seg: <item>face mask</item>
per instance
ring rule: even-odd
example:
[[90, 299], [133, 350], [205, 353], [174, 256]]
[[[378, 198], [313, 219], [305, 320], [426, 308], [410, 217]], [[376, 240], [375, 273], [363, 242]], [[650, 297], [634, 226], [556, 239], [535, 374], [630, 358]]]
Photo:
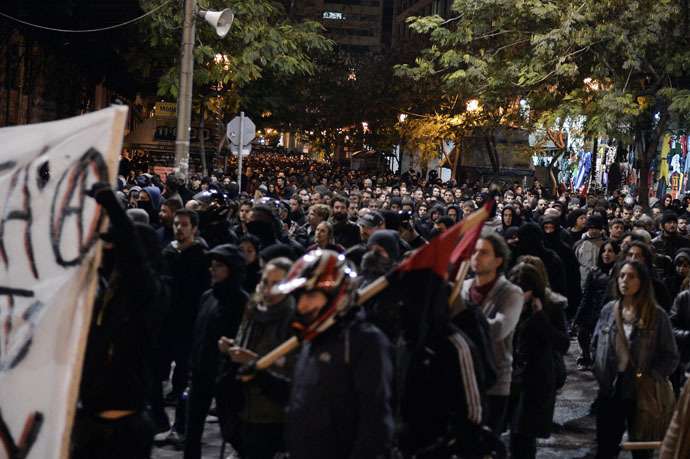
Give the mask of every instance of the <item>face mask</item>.
[[276, 237], [273, 228], [272, 224], [268, 222], [257, 221], [247, 222], [247, 229], [249, 233], [257, 237], [261, 240], [263, 244], [271, 243], [275, 241]]
[[362, 276], [367, 279], [372, 280], [377, 278], [383, 275], [391, 269], [393, 265], [392, 259], [384, 257], [376, 251], [369, 251], [363, 256], [361, 264], [362, 270]]
[[137, 203], [137, 207], [144, 210], [150, 215], [152, 215], [153, 211], [152, 203], [149, 201], [138, 201]]

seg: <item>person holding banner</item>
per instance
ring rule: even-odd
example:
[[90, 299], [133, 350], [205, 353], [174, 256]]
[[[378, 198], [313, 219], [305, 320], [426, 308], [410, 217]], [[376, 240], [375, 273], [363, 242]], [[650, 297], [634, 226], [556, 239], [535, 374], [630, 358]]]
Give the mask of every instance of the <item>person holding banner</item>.
[[107, 241], [100, 270], [101, 286], [94, 304], [94, 311], [86, 349], [80, 389], [80, 398], [72, 435], [71, 455], [72, 459], [148, 458], [153, 444], [154, 423], [149, 409], [155, 381], [153, 367], [155, 343], [167, 303], [167, 293], [160, 275], [162, 259], [156, 234], [149, 225], [135, 224], [128, 218], [115, 193], [107, 183], [96, 183], [89, 193], [106, 210], [111, 221], [110, 229], [104, 237]]

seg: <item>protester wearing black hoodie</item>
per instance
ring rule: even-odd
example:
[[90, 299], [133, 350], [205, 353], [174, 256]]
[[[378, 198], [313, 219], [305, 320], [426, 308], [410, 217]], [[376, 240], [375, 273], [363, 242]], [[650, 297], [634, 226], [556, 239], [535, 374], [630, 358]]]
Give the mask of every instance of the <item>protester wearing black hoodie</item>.
[[568, 289], [568, 281], [563, 262], [556, 252], [545, 247], [544, 242], [544, 234], [538, 224], [534, 223], [528, 223], [521, 226], [518, 231], [518, 250], [520, 255], [532, 255], [542, 259], [546, 268], [549, 278], [549, 282], [553, 291], [567, 297]]
[[207, 413], [214, 395], [216, 377], [219, 359], [218, 340], [223, 336], [234, 338], [239, 327], [249, 295], [242, 288], [246, 270], [246, 262], [244, 250], [236, 245], [225, 244], [208, 251], [208, 257], [211, 261], [211, 271], [212, 288], [202, 295], [198, 314], [195, 323], [194, 340], [189, 361], [191, 373], [190, 388], [187, 405], [186, 440], [184, 454], [184, 459], [197, 459], [201, 457], [201, 439]]
[[144, 224], [135, 224], [127, 217], [114, 192], [106, 182], [94, 185], [90, 193], [105, 209], [112, 223], [108, 236], [113, 246], [105, 249], [100, 272], [100, 287], [96, 297], [88, 339], [80, 388], [80, 403], [75, 419], [71, 458], [116, 458], [123, 457], [140, 458], [149, 457], [153, 441], [154, 425], [149, 408], [155, 385], [153, 364], [156, 341], [166, 306], [167, 292], [160, 276], [162, 261], [156, 235], [152, 228]]
[[579, 264], [572, 248], [561, 239], [560, 234], [561, 229], [560, 224], [560, 219], [554, 215], [547, 215], [542, 219], [541, 226], [545, 234], [544, 239], [544, 244], [547, 249], [551, 249], [560, 257], [566, 271], [567, 284], [567, 291], [568, 307], [566, 311], [567, 318], [570, 319], [574, 316], [580, 304], [581, 297]]

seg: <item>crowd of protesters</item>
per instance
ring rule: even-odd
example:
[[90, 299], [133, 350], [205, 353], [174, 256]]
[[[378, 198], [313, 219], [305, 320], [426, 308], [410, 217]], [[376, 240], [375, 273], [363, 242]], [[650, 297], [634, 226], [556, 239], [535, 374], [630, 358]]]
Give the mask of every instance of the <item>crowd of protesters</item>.
[[[359, 171], [277, 153], [248, 156], [240, 188], [235, 177], [216, 169], [209, 176], [151, 175], [138, 163], [123, 161], [116, 190], [92, 192], [120, 228], [110, 236], [115, 252], [104, 258], [103, 279], [94, 315], [99, 321], [118, 293], [131, 312], [118, 317], [110, 335], [93, 323], [81, 392], [83, 421], [74, 427], [74, 457], [99, 457], [87, 427], [91, 418], [107, 423], [130, 418], [151, 427], [135, 433], [121, 421], [120, 434], [138, 437], [129, 457], [148, 457], [154, 439], [177, 445], [188, 459], [201, 457], [203, 428], [214, 400], [224, 438], [242, 458], [269, 458], [286, 451], [292, 457], [479, 457], [486, 455], [536, 458], [536, 439], [550, 437], [556, 396], [566, 379], [565, 357], [573, 335], [580, 346], [577, 370], [594, 372], [600, 387], [595, 401], [597, 458], [616, 457], [626, 428], [631, 440], [644, 440], [633, 428], [636, 410], [635, 375], [642, 372], [670, 379], [677, 394], [682, 389], [690, 356], [690, 241], [687, 237], [690, 199], [651, 198], [647, 208], [621, 190], [550, 194], [537, 180], [505, 187], [498, 196], [476, 184], [448, 182], [410, 170], [401, 175]], [[476, 245], [458, 298], [448, 307], [449, 283], [410, 282], [413, 289], [440, 297], [445, 306], [410, 312], [399, 295], [386, 291], [354, 309], [355, 290], [373, 282], [411, 254], [495, 197], [496, 205]], [[145, 321], [125, 347], [138, 366], [129, 368], [122, 362], [110, 369], [114, 346], [120, 322]], [[296, 332], [306, 341], [299, 352], [283, 356], [268, 370], [255, 369], [256, 357], [266, 354]], [[319, 335], [315, 330], [337, 311], [345, 311], [334, 326]], [[122, 291], [122, 282], [149, 293], [138, 298]], [[117, 393], [118, 384], [133, 384], [137, 396]], [[176, 405], [174, 420], [168, 421], [163, 405]], [[124, 244], [126, 231], [142, 242]], [[164, 395], [161, 384], [169, 379], [171, 391]], [[650, 457], [650, 451], [634, 451], [634, 457]], [[151, 287], [135, 286], [153, 276]], [[133, 224], [122, 225], [125, 209]], [[499, 439], [510, 431], [508, 447]], [[149, 302], [146, 314], [136, 307]], [[152, 247], [151, 235], [155, 230], [157, 247]]]

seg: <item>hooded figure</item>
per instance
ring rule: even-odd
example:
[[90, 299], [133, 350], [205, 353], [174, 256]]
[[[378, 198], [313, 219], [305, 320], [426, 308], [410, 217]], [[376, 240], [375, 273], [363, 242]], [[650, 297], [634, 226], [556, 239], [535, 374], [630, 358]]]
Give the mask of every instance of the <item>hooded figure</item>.
[[[397, 232], [392, 230], [376, 230], [367, 241], [367, 250], [362, 258], [360, 270], [362, 281], [360, 288], [365, 287], [390, 271], [397, 262], [400, 256], [398, 242], [399, 237]], [[368, 319], [382, 330], [393, 344], [395, 343], [400, 335], [399, 303], [392, 292], [385, 292], [363, 304]]]
[[149, 201], [139, 200], [137, 202], [137, 207], [146, 211], [149, 217], [149, 222], [152, 226], [157, 227], [159, 223], [159, 218], [158, 214], [160, 210], [161, 198], [162, 200], [160, 189], [155, 186], [147, 186], [141, 190], [149, 196]]
[[560, 219], [555, 215], [548, 215], [542, 219], [541, 228], [544, 229], [545, 225], [550, 224], [554, 226], [554, 230], [550, 232], [545, 231], [544, 244], [546, 248], [554, 251], [561, 259], [564, 265], [566, 272], [567, 284], [567, 292], [568, 306], [566, 310], [567, 317], [570, 318], [575, 314], [580, 304], [581, 296], [579, 263], [572, 248], [561, 239], [560, 234]]
[[546, 268], [549, 278], [549, 282], [553, 291], [567, 297], [568, 289], [568, 280], [566, 276], [564, 264], [556, 252], [545, 247], [544, 242], [544, 234], [541, 228], [535, 223], [528, 223], [519, 227], [518, 234], [518, 251], [520, 255], [531, 255], [542, 259]]
[[201, 458], [201, 439], [207, 413], [214, 395], [219, 356], [218, 341], [223, 336], [234, 338], [240, 325], [249, 296], [242, 288], [246, 273], [246, 260], [244, 250], [233, 244], [222, 244], [206, 253], [211, 263], [211, 273], [212, 287], [201, 296], [199, 311], [195, 323], [194, 341], [190, 357], [191, 382], [187, 405], [187, 415], [185, 453], [185, 458]]
[[521, 227], [521, 217], [517, 215], [514, 207], [509, 205], [503, 208], [501, 215], [502, 227], [499, 232], [502, 236], [509, 227]]
[[94, 185], [89, 194], [107, 211], [112, 226], [106, 235], [113, 246], [104, 250], [102, 264], [99, 269], [100, 281], [89, 331], [79, 395], [80, 403], [76, 414], [72, 442], [72, 457], [149, 457], [153, 442], [154, 426], [148, 408], [154, 401], [156, 386], [153, 361], [156, 341], [167, 303], [167, 291], [160, 275], [162, 260], [156, 234], [150, 226], [131, 222], [109, 184], [100, 182]]

